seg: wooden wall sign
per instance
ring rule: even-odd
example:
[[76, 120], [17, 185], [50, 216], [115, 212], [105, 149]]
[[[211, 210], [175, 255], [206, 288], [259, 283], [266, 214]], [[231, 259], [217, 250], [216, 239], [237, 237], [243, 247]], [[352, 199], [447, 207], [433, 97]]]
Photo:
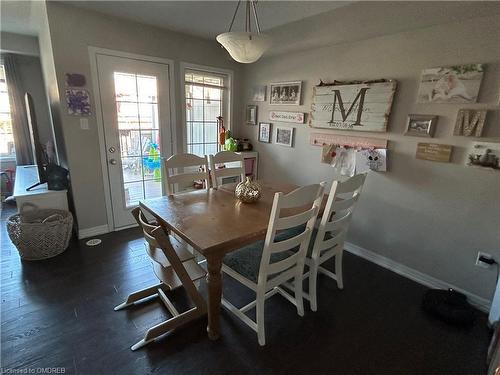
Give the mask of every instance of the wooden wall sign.
[[355, 84], [327, 85], [313, 87], [313, 100], [309, 122], [309, 126], [319, 128], [360, 131], [364, 131], [383, 132], [387, 131], [387, 124], [397, 84], [396, 80], [387, 82], [379, 82]]
[[310, 134], [310, 144], [316, 146], [331, 145], [336, 144], [334, 145], [346, 146], [363, 149], [380, 149], [387, 148], [387, 140], [378, 138], [357, 137], [345, 136], [336, 134], [326, 133], [316, 133], [314, 132]]
[[465, 136], [469, 136], [480, 137], [482, 133], [485, 121], [487, 110], [471, 110], [461, 109], [458, 113], [453, 135], [459, 136], [461, 135]]
[[270, 111], [269, 114], [269, 119], [272, 121], [278, 122], [299, 123], [303, 124], [305, 119], [305, 114], [300, 112], [277, 111], [276, 111]]
[[434, 161], [443, 162], [450, 162], [453, 146], [449, 145], [430, 143], [418, 143], [417, 147], [416, 156], [417, 159]]

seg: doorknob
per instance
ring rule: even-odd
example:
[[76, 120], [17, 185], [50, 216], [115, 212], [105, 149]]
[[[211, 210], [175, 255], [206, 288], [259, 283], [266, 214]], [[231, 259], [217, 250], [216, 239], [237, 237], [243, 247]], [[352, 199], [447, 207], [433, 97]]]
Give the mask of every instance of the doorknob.
[[113, 147], [111, 147], [107, 150], [111, 153], [114, 153], [116, 150], [116, 148], [112, 146]]
[[109, 162], [111, 165], [116, 165], [117, 163], [118, 162], [114, 159], [110, 159]]

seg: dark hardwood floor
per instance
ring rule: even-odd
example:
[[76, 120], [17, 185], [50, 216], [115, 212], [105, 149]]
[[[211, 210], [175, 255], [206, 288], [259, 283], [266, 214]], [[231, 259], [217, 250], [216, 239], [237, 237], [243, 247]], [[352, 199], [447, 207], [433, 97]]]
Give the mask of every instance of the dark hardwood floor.
[[[350, 254], [344, 256], [345, 290], [339, 291], [332, 280], [319, 277], [319, 307], [316, 313], [310, 311], [306, 302], [306, 315], [301, 319], [291, 304], [280, 296], [273, 297], [266, 303], [266, 347], [259, 347], [255, 333], [228, 312], [222, 312], [222, 338], [215, 342], [208, 341], [205, 318], [174, 332], [138, 351], [132, 352], [129, 347], [139, 340], [146, 329], [168, 317], [168, 311], [156, 300], [118, 312], [112, 310], [129, 292], [156, 282], [138, 230], [128, 230], [101, 236], [102, 245], [87, 248], [83, 241], [74, 241], [66, 252], [50, 260], [34, 262], [21, 262], [6, 233], [5, 218], [15, 212], [8, 208], [2, 211], [1, 236], [1, 359], [2, 373], [13, 370], [53, 367], [65, 367], [65, 374], [257, 374], [439, 374], [470, 375], [486, 373], [485, 358], [490, 335], [485, 314], [479, 312], [475, 325], [469, 329], [454, 328], [427, 316], [420, 309], [421, 298], [426, 288], [409, 280]], [[224, 294], [237, 305], [244, 305], [253, 296], [227, 276], [224, 280]], [[177, 290], [173, 297], [181, 307], [187, 303], [183, 290]]]

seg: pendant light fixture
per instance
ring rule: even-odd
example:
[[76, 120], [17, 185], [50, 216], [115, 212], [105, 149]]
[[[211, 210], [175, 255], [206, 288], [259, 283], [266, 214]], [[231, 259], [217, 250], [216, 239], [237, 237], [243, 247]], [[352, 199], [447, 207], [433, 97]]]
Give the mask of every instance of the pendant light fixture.
[[[232, 28], [242, 0], [239, 0], [228, 31], [217, 36], [216, 39], [228, 52], [235, 61], [242, 63], [252, 63], [258, 60], [262, 55], [271, 45], [270, 38], [266, 35], [260, 33], [260, 28], [256, 8], [256, 0], [245, 0], [246, 5], [245, 32], [231, 32]], [[255, 21], [256, 33], [252, 32], [251, 21], [251, 12], [253, 12]]]

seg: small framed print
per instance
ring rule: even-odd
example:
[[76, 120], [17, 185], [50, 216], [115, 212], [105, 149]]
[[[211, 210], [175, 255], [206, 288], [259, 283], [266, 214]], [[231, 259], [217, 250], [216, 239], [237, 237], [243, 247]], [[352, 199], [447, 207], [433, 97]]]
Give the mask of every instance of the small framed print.
[[260, 124], [259, 122], [259, 131], [258, 140], [261, 142], [270, 143], [271, 141], [271, 124], [269, 123], [265, 123], [261, 122]]
[[65, 92], [67, 107], [67, 111], [69, 115], [84, 116], [91, 116], [90, 93], [85, 89], [79, 89], [67, 88]]
[[246, 114], [246, 124], [249, 125], [257, 125], [257, 106], [255, 105], [247, 105]]
[[266, 99], [266, 94], [267, 86], [265, 85], [261, 85], [263, 86], [256, 86], [252, 87], [251, 92], [252, 101], [257, 102], [264, 102]]
[[432, 115], [419, 115], [409, 114], [408, 117], [408, 121], [406, 131], [404, 135], [409, 136], [433, 137], [438, 116]]
[[277, 126], [276, 129], [276, 134], [275, 143], [281, 145], [289, 147], [293, 147], [294, 135], [295, 128], [288, 127], [282, 126]]
[[293, 82], [289, 82], [271, 83], [270, 88], [270, 105], [300, 105], [301, 99], [302, 81], [295, 81]]

